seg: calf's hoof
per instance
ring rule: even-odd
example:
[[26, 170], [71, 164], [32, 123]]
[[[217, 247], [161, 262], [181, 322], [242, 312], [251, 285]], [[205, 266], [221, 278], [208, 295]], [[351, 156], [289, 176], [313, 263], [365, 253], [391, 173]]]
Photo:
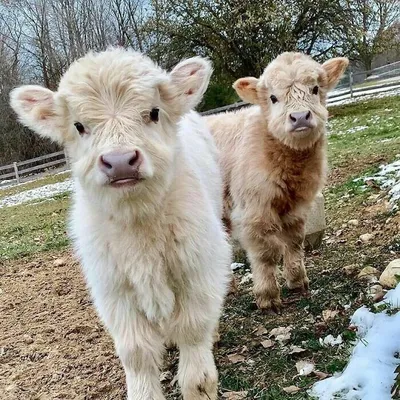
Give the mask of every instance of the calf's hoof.
[[309, 289], [309, 279], [306, 277], [305, 277], [295, 280], [286, 280], [287, 287], [291, 290], [297, 292], [304, 293], [304, 294], [308, 293]]
[[271, 297], [270, 295], [266, 294], [256, 294], [256, 302], [257, 306], [261, 311], [266, 312], [273, 312], [279, 314], [280, 314], [282, 306], [282, 303], [279, 295], [276, 297]]
[[187, 390], [183, 391], [183, 400], [218, 400], [217, 393], [217, 388], [218, 384], [217, 380], [208, 379], [200, 383], [194, 388]]

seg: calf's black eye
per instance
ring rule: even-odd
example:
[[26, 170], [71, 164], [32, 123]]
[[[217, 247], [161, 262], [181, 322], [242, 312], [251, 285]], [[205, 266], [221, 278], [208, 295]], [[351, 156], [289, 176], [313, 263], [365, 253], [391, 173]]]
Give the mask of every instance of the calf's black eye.
[[271, 95], [270, 98], [273, 104], [277, 103], [278, 101], [277, 97], [275, 95]]
[[312, 93], [315, 95], [317, 95], [319, 91], [319, 87], [317, 86], [316, 86], [312, 89]]
[[157, 108], [153, 108], [150, 112], [150, 120], [153, 122], [157, 123], [159, 119], [159, 109]]
[[86, 133], [85, 132], [85, 129], [83, 125], [79, 122], [75, 122], [77, 123], [74, 123], [74, 125], [79, 133], [82, 134]]

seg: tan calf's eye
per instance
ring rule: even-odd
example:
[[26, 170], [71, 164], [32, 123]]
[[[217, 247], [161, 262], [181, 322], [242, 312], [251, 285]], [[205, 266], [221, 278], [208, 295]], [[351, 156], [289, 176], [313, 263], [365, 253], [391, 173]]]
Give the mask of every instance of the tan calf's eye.
[[277, 97], [275, 95], [271, 95], [270, 98], [273, 104], [277, 103], [278, 101]]
[[319, 87], [317, 86], [316, 86], [312, 89], [312, 93], [315, 95], [317, 95], [319, 91]]

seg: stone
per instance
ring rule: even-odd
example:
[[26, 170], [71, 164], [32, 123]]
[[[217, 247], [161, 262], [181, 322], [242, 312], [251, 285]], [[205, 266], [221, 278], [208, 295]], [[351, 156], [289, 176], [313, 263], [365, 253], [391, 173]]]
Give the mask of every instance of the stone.
[[343, 270], [346, 275], [351, 276], [356, 274], [358, 267], [357, 269], [357, 265], [352, 264], [354, 265], [349, 265], [344, 267]]
[[34, 342], [33, 338], [29, 335], [25, 334], [23, 337], [25, 343], [28, 344], [32, 344]]
[[374, 235], [369, 233], [364, 234], [360, 235], [360, 240], [364, 243], [369, 243], [374, 237]]
[[381, 285], [377, 284], [374, 284], [368, 288], [367, 293], [368, 297], [373, 298], [371, 299], [375, 302], [379, 301], [384, 297], [385, 293]]
[[53, 265], [56, 267], [60, 267], [65, 265], [66, 263], [64, 259], [60, 258], [58, 259], [57, 259], [53, 261]]
[[289, 394], [293, 394], [299, 392], [301, 389], [299, 387], [292, 385], [293, 386], [284, 387], [283, 390], [284, 391]]
[[354, 227], [359, 225], [359, 221], [357, 219], [353, 219], [348, 221], [348, 226], [352, 226]]
[[396, 276], [396, 275], [400, 277], [400, 259], [395, 259], [389, 263], [381, 275], [379, 279], [380, 284], [385, 287], [389, 288], [393, 288], [397, 286], [397, 284], [399, 281]]
[[306, 228], [305, 249], [311, 250], [317, 248], [321, 246], [325, 231], [326, 227], [325, 211], [324, 204], [324, 198], [322, 194], [323, 193], [319, 193], [313, 203], [306, 222]]
[[358, 279], [367, 281], [372, 282], [376, 281], [378, 276], [379, 276], [379, 272], [376, 268], [368, 266], [368, 267], [363, 268], [357, 276]]

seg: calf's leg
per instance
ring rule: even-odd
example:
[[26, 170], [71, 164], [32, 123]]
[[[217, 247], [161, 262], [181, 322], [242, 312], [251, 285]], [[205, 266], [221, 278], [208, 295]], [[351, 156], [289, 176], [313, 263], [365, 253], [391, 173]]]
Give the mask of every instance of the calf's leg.
[[184, 342], [179, 343], [180, 357], [179, 361], [178, 378], [184, 400], [217, 400], [218, 375], [212, 351], [213, 346], [212, 331], [202, 340], [196, 343]]
[[305, 234], [305, 226], [304, 221], [299, 219], [289, 225], [284, 225], [284, 229], [282, 238], [285, 243], [284, 255], [283, 260], [284, 260], [283, 267], [283, 274], [288, 288], [303, 291], [307, 291], [309, 287], [309, 281], [304, 263], [304, 251], [303, 246]]
[[178, 375], [178, 380], [184, 400], [217, 400], [218, 375], [213, 356], [213, 342], [216, 338], [215, 335], [218, 331], [219, 318], [226, 288], [226, 277], [221, 276], [221, 269], [220, 272], [210, 276], [213, 281], [199, 285], [194, 285], [194, 291], [188, 298], [177, 318], [174, 330], [170, 333], [175, 339], [180, 352]]
[[253, 289], [257, 305], [261, 309], [270, 310], [277, 312], [281, 309], [280, 288], [276, 277], [277, 265], [282, 255], [282, 249], [280, 244], [275, 236], [271, 236], [261, 241], [254, 240], [249, 243], [246, 250], [250, 261], [253, 277]]
[[164, 350], [163, 343], [163, 339], [156, 326], [147, 320], [145, 316], [137, 311], [133, 305], [134, 301], [127, 296], [122, 298], [118, 298], [96, 299], [97, 307], [101, 316], [110, 332], [114, 340], [117, 353], [124, 368], [126, 376], [128, 400], [165, 400], [162, 391], [159, 379], [159, 368]]

